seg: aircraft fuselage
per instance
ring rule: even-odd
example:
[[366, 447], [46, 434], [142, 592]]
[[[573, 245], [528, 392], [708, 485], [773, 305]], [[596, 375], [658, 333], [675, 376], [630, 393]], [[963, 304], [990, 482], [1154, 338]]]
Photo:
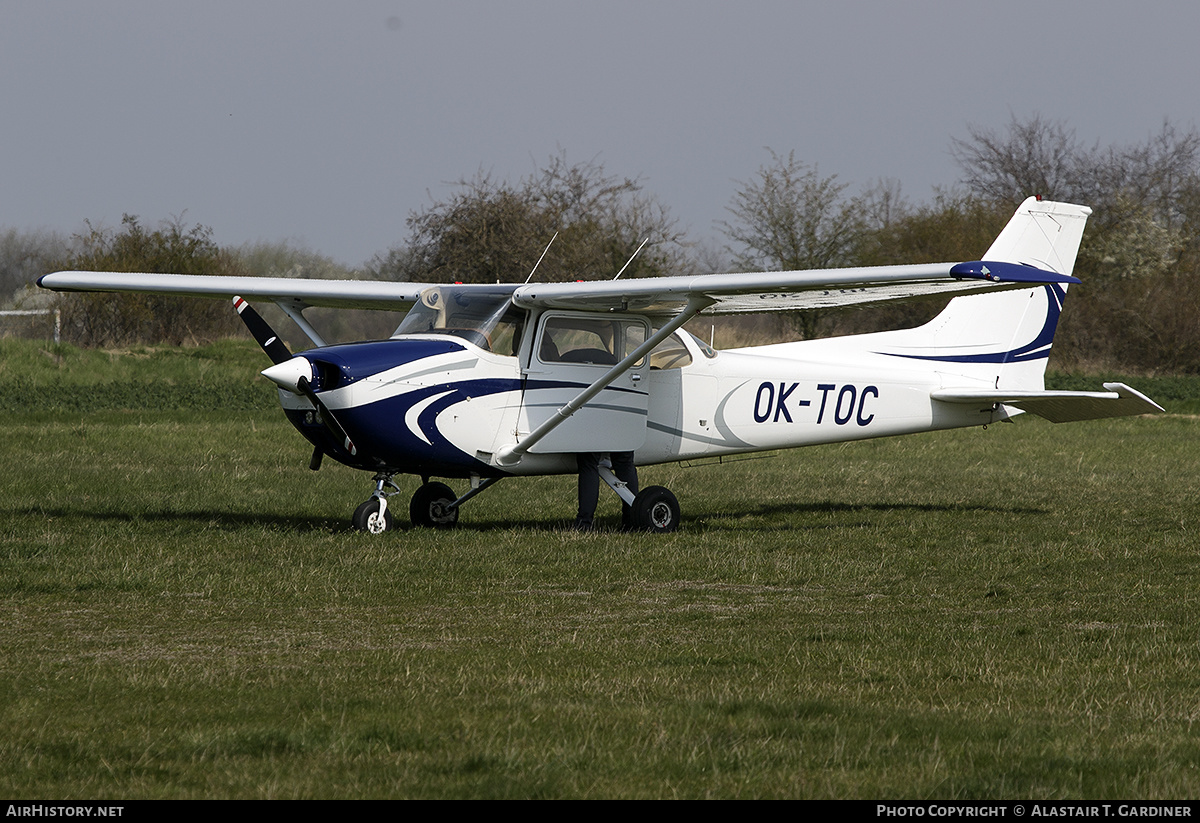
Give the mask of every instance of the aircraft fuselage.
[[[514, 354], [502, 355], [453, 334], [426, 334], [314, 349], [300, 355], [314, 365], [314, 388], [358, 448], [353, 455], [332, 438], [308, 400], [281, 387], [280, 400], [290, 421], [312, 442], [339, 461], [358, 468], [443, 477], [491, 477], [574, 472], [577, 451], [635, 450], [637, 464], [643, 465], [854, 440], [989, 423], [1006, 416], [1000, 409], [949, 406], [930, 399], [941, 383], [936, 372], [900, 366], [884, 357], [867, 355], [862, 363], [804, 357], [807, 348], [818, 354], [822, 341], [772, 347], [714, 352], [683, 331], [668, 339], [669, 357], [659, 358], [660, 349], [557, 428], [555, 438], [508, 467], [495, 458], [501, 448], [516, 442], [606, 371], [612, 363], [555, 362], [539, 348], [547, 329], [542, 317], [533, 317], [528, 325], [535, 331]], [[557, 311], [550, 319], [571, 317]]]

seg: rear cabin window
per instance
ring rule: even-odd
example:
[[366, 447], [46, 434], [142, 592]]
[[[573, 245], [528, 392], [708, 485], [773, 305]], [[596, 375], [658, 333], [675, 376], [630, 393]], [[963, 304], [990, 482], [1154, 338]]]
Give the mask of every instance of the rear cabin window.
[[653, 349], [650, 355], [650, 369], [655, 370], [662, 370], [682, 368], [692, 363], [692, 357], [687, 348], [677, 335], [672, 334]]

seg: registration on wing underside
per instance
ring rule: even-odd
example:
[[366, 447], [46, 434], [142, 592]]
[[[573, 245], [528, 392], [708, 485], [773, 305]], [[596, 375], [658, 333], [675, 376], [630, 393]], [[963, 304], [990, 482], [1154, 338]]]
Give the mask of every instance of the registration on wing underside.
[[710, 314], [752, 313], [769, 311], [819, 309], [886, 301], [910, 299], [931, 295], [968, 292], [988, 288], [987, 284], [969, 281], [952, 281], [943, 283], [901, 284], [841, 289], [828, 289], [797, 292], [766, 292], [741, 295], [723, 295], [715, 305], [701, 313]]

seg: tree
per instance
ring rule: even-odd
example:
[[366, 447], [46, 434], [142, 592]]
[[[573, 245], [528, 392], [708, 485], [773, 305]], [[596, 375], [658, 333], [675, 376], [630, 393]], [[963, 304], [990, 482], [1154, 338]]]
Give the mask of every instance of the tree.
[[[793, 151], [784, 158], [768, 148], [772, 162], [761, 167], [754, 179], [738, 182], [739, 188], [727, 210], [733, 215], [733, 221], [719, 223], [725, 234], [735, 245], [729, 248], [738, 266], [747, 270], [799, 270], [837, 267], [851, 262], [856, 246], [860, 241], [863, 225], [857, 200], [842, 197], [847, 184], [838, 183], [836, 175], [822, 177], [816, 168], [797, 161]], [[818, 311], [795, 314], [797, 330], [806, 339], [816, 336], [823, 315]]]
[[4, 303], [39, 277], [53, 268], [53, 263], [65, 254], [67, 246], [65, 239], [56, 233], [43, 231], [33, 232], [21, 232], [15, 229], [0, 231], [0, 303]]
[[880, 178], [863, 192], [858, 199], [864, 222], [864, 228], [868, 231], [885, 231], [912, 213], [912, 207], [902, 190], [900, 180], [893, 178]]
[[569, 164], [563, 155], [557, 155], [544, 168], [515, 184], [496, 180], [484, 172], [458, 182], [456, 191], [446, 200], [408, 217], [410, 235], [406, 244], [375, 257], [367, 267], [369, 277], [420, 282], [458, 282], [473, 283], [520, 282], [527, 278], [551, 239], [558, 235], [536, 272], [538, 281], [610, 279], [624, 266], [644, 239], [650, 241], [625, 272], [626, 277], [646, 277], [676, 272], [683, 258], [683, 236], [665, 206], [644, 192], [639, 180], [609, 176], [600, 163]]
[[857, 255], [858, 265], [894, 265], [915, 263], [946, 262], [979, 259], [1011, 217], [1013, 212], [1009, 207], [967, 193], [961, 190], [935, 190], [933, 202], [912, 208], [885, 224], [871, 226], [863, 233]]
[[[331, 258], [293, 241], [257, 241], [243, 244], [233, 252], [240, 266], [251, 276], [321, 279], [358, 279], [362, 273], [341, 264]], [[402, 320], [403, 312], [319, 307], [310, 307], [305, 313], [306, 319], [319, 330], [324, 340], [329, 343], [387, 338]], [[289, 344], [293, 351], [311, 346], [311, 341], [280, 309], [272, 305], [260, 305], [257, 310]]]
[[[990, 245], [1012, 215], [1012, 210], [1006, 206], [974, 196], [960, 189], [935, 190], [933, 202], [911, 207], [899, 200], [899, 206], [881, 214], [887, 191], [877, 187], [865, 193], [867, 222], [855, 252], [855, 265], [874, 266], [977, 260]], [[837, 333], [859, 333], [887, 328], [909, 328], [927, 321], [946, 304], [945, 298], [931, 298], [871, 306], [838, 315], [833, 326]]]
[[1014, 208], [1029, 196], [1040, 195], [1052, 200], [1071, 200], [1078, 196], [1081, 177], [1089, 152], [1081, 147], [1073, 131], [1062, 122], [1046, 120], [1037, 114], [1027, 121], [1019, 121], [1013, 114], [1006, 135], [973, 125], [968, 127], [970, 139], [952, 139], [951, 154], [964, 172], [963, 183], [977, 196], [1007, 204]]
[[974, 195], [1011, 204], [1033, 193], [1091, 205], [1093, 209], [1074, 271], [1086, 284], [1066, 305], [1056, 343], [1059, 361], [1086, 367], [1102, 362], [1119, 363], [1124, 368], [1200, 371], [1200, 325], [1196, 318], [1196, 296], [1200, 291], [1200, 132], [1179, 129], [1167, 121], [1144, 142], [1124, 146], [1084, 147], [1064, 124], [1049, 122], [1036, 115], [1025, 123], [1013, 118], [1006, 135], [971, 127], [971, 140], [954, 140], [952, 150]]
[[1014, 207], [1031, 194], [1086, 204], [1094, 209], [1088, 225], [1088, 241], [1081, 250], [1076, 270], [1084, 275], [1105, 277], [1137, 277], [1161, 273], [1186, 251], [1195, 255], [1200, 231], [1200, 134], [1194, 128], [1183, 132], [1166, 120], [1160, 131], [1141, 143], [1128, 146], [1084, 147], [1066, 125], [1035, 115], [1025, 122], [1013, 117], [1005, 134], [971, 126], [969, 140], [953, 139], [951, 151], [964, 173], [963, 181], [975, 196]]
[[[235, 314], [225, 302], [145, 294], [82, 294], [61, 296], [64, 338], [85, 345], [104, 346], [167, 342], [173, 344], [206, 342], [234, 334], [239, 327]], [[198, 225], [187, 230], [179, 218], [162, 222], [157, 230], [147, 230], [136, 216], [124, 215], [120, 232], [88, 226], [87, 232], [73, 237], [76, 248], [57, 266], [62, 269], [185, 274], [232, 274], [243, 273], [235, 257], [221, 250], [213, 241], [211, 229]]]

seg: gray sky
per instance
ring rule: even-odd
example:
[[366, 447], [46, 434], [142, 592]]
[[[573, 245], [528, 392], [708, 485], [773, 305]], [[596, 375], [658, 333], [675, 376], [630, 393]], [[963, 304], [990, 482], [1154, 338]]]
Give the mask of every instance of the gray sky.
[[1200, 3], [1028, 0], [997, 2], [691, 2], [642, 0], [443, 2], [272, 0], [0, 0], [0, 228], [80, 230], [85, 219], [113, 228], [127, 212], [151, 223], [173, 216], [212, 227], [218, 244], [289, 239], [354, 266], [408, 237], [404, 219], [480, 169], [515, 182], [561, 150], [572, 163], [597, 159], [615, 176], [640, 176], [697, 240], [713, 236], [737, 185], [769, 159], [764, 146], [814, 164], [858, 190], [879, 177], [898, 178], [910, 200], [928, 200], [932, 186], [953, 184], [959, 173], [947, 149], [972, 124], [1002, 129], [1013, 115], [1066, 121], [1088, 144], [1144, 141], [1167, 117], [1183, 128], [1200, 125]]

